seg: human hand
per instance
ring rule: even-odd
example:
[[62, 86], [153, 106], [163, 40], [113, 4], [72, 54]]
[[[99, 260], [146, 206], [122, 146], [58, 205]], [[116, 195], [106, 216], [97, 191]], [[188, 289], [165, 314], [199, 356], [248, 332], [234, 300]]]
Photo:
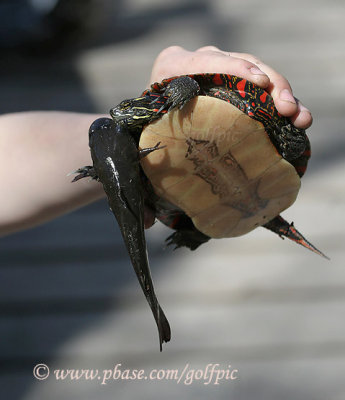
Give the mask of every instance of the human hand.
[[[244, 53], [226, 52], [219, 49], [213, 46], [206, 46], [194, 51], [188, 51], [181, 47], [177, 46], [172, 46], [165, 49], [159, 54], [154, 63], [149, 84], [174, 76], [197, 73], [218, 72], [225, 73], [242, 77], [256, 84], [270, 93], [273, 98], [276, 107], [281, 114], [290, 118], [292, 122], [296, 127], [306, 129], [312, 124], [312, 116], [310, 112], [298, 99], [294, 98], [290, 84], [284, 77], [272, 68], [261, 61], [253, 55]], [[146, 207], [145, 210], [145, 228], [149, 228], [153, 223], [155, 218], [154, 212]]]
[[202, 47], [195, 51], [188, 51], [181, 47], [177, 46], [172, 46], [165, 49], [159, 54], [154, 63], [150, 80], [150, 83], [159, 82], [163, 79], [173, 76], [196, 73], [217, 72], [225, 73], [242, 77], [256, 84], [266, 90], [273, 98], [277, 110], [283, 115], [290, 118], [292, 122], [296, 127], [306, 129], [312, 124], [312, 116], [310, 112], [298, 99], [294, 98], [290, 84], [283, 76], [251, 54], [230, 52], [223, 51], [213, 46]]

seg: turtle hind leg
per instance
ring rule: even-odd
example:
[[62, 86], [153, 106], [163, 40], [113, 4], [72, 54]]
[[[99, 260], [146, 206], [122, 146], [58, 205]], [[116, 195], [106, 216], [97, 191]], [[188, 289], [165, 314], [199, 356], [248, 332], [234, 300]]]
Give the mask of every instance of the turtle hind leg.
[[75, 182], [81, 179], [86, 177], [90, 177], [91, 179], [96, 180], [98, 181], [99, 179], [95, 171], [94, 167], [90, 166], [84, 166], [68, 174], [69, 175], [77, 173], [79, 175], [76, 175], [72, 181], [73, 182]]
[[186, 247], [190, 249], [190, 250], [194, 250], [198, 248], [202, 244], [207, 242], [210, 238], [199, 231], [195, 229], [193, 230], [177, 230], [166, 239], [167, 246], [174, 245], [174, 250], [181, 247]]
[[319, 255], [327, 259], [330, 259], [314, 246], [294, 227], [293, 223], [290, 224], [279, 215], [264, 225], [262, 226], [272, 231], [277, 234], [282, 238], [286, 237], [292, 240]]

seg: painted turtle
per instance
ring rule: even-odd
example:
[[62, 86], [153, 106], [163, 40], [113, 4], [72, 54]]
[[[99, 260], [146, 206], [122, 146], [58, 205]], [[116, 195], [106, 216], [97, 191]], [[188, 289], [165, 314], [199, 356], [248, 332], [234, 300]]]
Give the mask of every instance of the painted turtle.
[[279, 214], [295, 201], [310, 155], [310, 144], [304, 130], [294, 127], [289, 120], [278, 113], [271, 97], [267, 92], [247, 80], [234, 76], [217, 73], [187, 75], [166, 79], [143, 92], [140, 97], [123, 101], [109, 112], [112, 118], [101, 118], [94, 121], [89, 130], [89, 143], [94, 166], [79, 168], [73, 181], [88, 176], [101, 182], [107, 195], [110, 207], [118, 222], [134, 268], [143, 291], [150, 306], [157, 324], [161, 351], [162, 343], [170, 341], [170, 326], [156, 298], [150, 273], [144, 231], [144, 205], [151, 208], [159, 220], [176, 231], [166, 239], [168, 244], [177, 247], [185, 246], [193, 250], [211, 238], [232, 237], [244, 234], [259, 226], [263, 226], [282, 237], [286, 237], [323, 256], [320, 252], [297, 231], [293, 225], [285, 221]]

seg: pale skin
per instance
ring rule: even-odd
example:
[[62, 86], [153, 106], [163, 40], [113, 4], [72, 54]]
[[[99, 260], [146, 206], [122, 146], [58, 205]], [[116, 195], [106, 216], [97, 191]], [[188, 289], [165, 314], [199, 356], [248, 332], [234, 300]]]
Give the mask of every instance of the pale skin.
[[[70, 184], [72, 177], [68, 173], [84, 165], [92, 165], [88, 144], [88, 129], [91, 123], [102, 115], [59, 112], [49, 112], [35, 111], [0, 115], [0, 181], [2, 187], [0, 201], [0, 236], [35, 226], [90, 203], [105, 196], [101, 183], [83, 179], [74, 184]], [[299, 100], [293, 97], [292, 90], [289, 83], [283, 76], [251, 54], [226, 52], [211, 46], [203, 47], [195, 51], [188, 51], [176, 45], [163, 50], [154, 62], [150, 83], [158, 81], [168, 77], [192, 73], [221, 72], [243, 77], [265, 89], [271, 94], [278, 110], [283, 115], [289, 117], [296, 127], [308, 129], [312, 122], [311, 113]], [[146, 209], [145, 218], [145, 227], [149, 228], [154, 223], [154, 214]]]

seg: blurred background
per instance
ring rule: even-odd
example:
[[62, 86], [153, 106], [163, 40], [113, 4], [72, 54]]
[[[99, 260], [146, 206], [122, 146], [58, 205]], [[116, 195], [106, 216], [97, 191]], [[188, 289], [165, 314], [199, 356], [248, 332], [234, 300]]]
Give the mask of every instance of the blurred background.
[[[296, 95], [312, 110], [315, 122], [309, 130], [313, 152], [297, 203], [283, 214], [286, 219], [295, 221], [298, 228], [332, 260], [327, 261], [288, 241], [283, 241], [268, 231], [259, 229], [243, 237], [229, 240], [213, 240], [194, 252], [165, 250], [163, 239], [170, 231], [158, 223], [147, 233], [152, 272], [157, 294], [172, 326], [172, 341], [159, 353], [156, 326], [133, 272], [116, 224], [104, 200], [34, 229], [0, 239], [0, 385], [3, 398], [26, 400], [89, 399], [176, 398], [263, 399], [345, 400], [345, 273], [344, 264], [345, 82], [343, 67], [345, 60], [345, 5], [343, 0], [268, 1], [206, 0], [185, 1], [131, 0], [1, 0], [0, 5], [0, 108], [2, 113], [26, 110], [60, 110], [104, 113], [123, 99], [136, 96], [146, 87], [154, 59], [163, 48], [176, 44], [191, 50], [211, 44], [226, 50], [253, 53], [288, 78]], [[238, 369], [238, 380], [205, 385], [200, 380], [187, 385], [173, 381], [110, 381], [103, 386], [97, 381], [56, 381], [52, 375], [45, 381], [37, 381], [31, 372], [37, 363], [46, 363], [51, 370], [76, 368], [111, 369], [120, 362], [123, 369], [183, 369], [187, 363], [191, 369], [204, 369], [208, 363], [219, 363], [221, 368]]]

